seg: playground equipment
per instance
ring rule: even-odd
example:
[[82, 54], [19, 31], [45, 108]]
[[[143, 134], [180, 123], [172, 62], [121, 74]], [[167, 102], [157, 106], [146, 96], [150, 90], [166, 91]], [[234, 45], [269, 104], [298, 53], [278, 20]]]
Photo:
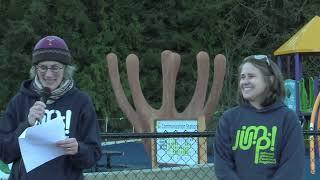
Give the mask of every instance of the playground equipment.
[[296, 111], [298, 115], [302, 118], [306, 116], [310, 117], [315, 95], [319, 92], [319, 75], [314, 77], [303, 77], [303, 73], [302, 60], [308, 56], [317, 55], [320, 51], [320, 43], [319, 45], [320, 37], [320, 16], [316, 16], [304, 26], [293, 36], [290, 39], [274, 52], [274, 54], [277, 58], [277, 62], [284, 75], [287, 75], [288, 80], [285, 80], [285, 85], [287, 89], [289, 96], [286, 100], [287, 105], [291, 108]]
[[[319, 108], [320, 98], [318, 94], [316, 101], [314, 97], [319, 93], [320, 69], [319, 63], [314, 63], [315, 73], [308, 77], [303, 77], [303, 66], [302, 60], [306, 59], [311, 56], [319, 55], [320, 49], [320, 16], [315, 16], [285, 43], [273, 53], [277, 58], [278, 65], [287, 79], [285, 81], [285, 87], [286, 87], [288, 96], [286, 97], [285, 102], [289, 108], [295, 110], [300, 119], [303, 124], [309, 124], [309, 131], [318, 131], [320, 128], [319, 115]], [[312, 135], [309, 137], [310, 143], [310, 170], [311, 174], [315, 174], [315, 160], [316, 146], [315, 144], [319, 138]], [[309, 60], [308, 63], [312, 63]], [[319, 124], [316, 127], [315, 124]], [[318, 149], [320, 150], [320, 145]]]
[[[310, 122], [310, 131], [313, 131], [314, 129], [314, 125], [317, 124], [317, 129], [319, 129], [320, 127], [320, 120], [319, 122], [320, 114], [319, 108], [320, 104], [320, 93], [319, 93], [316, 99], [312, 112]], [[315, 174], [315, 157], [316, 151], [315, 147], [316, 143], [315, 144], [315, 139], [314, 135], [312, 135], [309, 137], [310, 149], [310, 170], [311, 174]], [[318, 148], [320, 154], [320, 144], [318, 140]], [[319, 138], [318, 139], [319, 141]]]

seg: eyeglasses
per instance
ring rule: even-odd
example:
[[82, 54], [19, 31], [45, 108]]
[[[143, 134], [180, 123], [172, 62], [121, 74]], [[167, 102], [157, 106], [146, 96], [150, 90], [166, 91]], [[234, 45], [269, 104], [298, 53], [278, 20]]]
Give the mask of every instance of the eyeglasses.
[[271, 64], [268, 56], [266, 55], [252, 55], [247, 57], [242, 61], [246, 61], [250, 59], [265, 61], [270, 68], [271, 66]]
[[51, 72], [56, 73], [60, 72], [61, 69], [63, 69], [63, 67], [56, 65], [54, 65], [50, 67], [43, 65], [37, 65], [36, 68], [40, 73], [46, 73], [50, 68]]

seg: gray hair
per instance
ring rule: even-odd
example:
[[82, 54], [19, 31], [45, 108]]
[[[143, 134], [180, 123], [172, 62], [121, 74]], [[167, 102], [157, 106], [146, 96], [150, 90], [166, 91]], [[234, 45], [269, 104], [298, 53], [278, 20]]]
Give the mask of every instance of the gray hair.
[[[64, 72], [64, 78], [67, 79], [72, 79], [73, 76], [76, 69], [77, 68], [73, 65], [65, 65]], [[36, 69], [36, 65], [33, 65], [30, 70], [29, 72], [31, 80], [32, 79], [34, 79], [37, 73]]]

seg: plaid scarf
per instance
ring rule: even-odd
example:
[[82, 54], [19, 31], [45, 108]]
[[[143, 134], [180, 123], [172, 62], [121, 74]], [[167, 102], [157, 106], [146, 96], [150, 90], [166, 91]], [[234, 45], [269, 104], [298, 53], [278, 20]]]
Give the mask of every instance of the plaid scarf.
[[[47, 104], [51, 104], [53, 103], [61, 97], [73, 87], [74, 85], [73, 79], [63, 79], [58, 88], [51, 92], [51, 96], [48, 98], [47, 103]], [[40, 95], [40, 93], [43, 88], [43, 87], [39, 80], [37, 74], [32, 83], [32, 88], [36, 93]]]

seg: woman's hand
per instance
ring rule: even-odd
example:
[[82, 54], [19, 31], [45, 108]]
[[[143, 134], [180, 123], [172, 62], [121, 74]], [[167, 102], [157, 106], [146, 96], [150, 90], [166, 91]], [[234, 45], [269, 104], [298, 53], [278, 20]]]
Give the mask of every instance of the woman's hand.
[[29, 109], [28, 120], [28, 122], [30, 126], [34, 126], [36, 122], [36, 121], [40, 121], [43, 117], [45, 113], [45, 109], [46, 107], [45, 103], [44, 103], [40, 101], [36, 101], [33, 106]]
[[63, 149], [66, 155], [74, 155], [78, 153], [78, 149], [79, 145], [76, 139], [74, 138], [67, 138], [67, 139], [59, 141], [55, 144], [57, 144], [57, 148], [58, 147], [64, 148]]

